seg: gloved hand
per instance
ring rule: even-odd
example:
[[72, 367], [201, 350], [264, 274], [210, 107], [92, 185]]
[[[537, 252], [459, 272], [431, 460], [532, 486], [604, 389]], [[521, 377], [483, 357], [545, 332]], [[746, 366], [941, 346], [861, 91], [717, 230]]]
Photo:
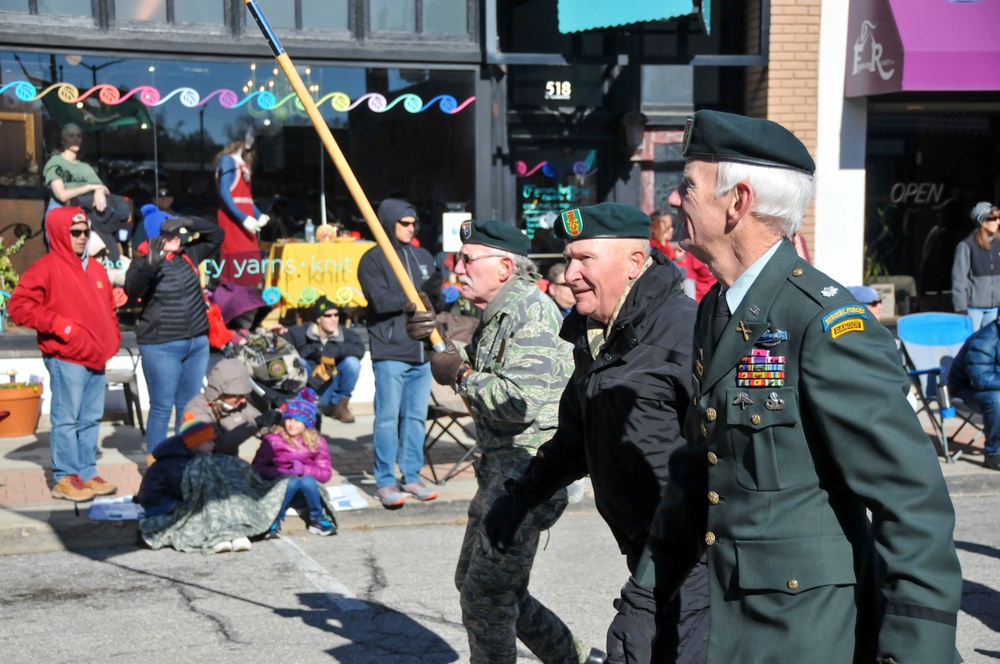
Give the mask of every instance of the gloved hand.
[[155, 269], [159, 269], [166, 255], [164, 248], [165, 240], [161, 234], [148, 241], [149, 250], [148, 257], [148, 264]]
[[469, 367], [468, 363], [464, 361], [456, 346], [449, 339], [443, 352], [432, 351], [430, 355], [431, 372], [436, 382], [440, 384], [455, 387], [458, 381], [460, 369]]
[[253, 216], [248, 216], [243, 220], [242, 225], [248, 232], [253, 234], [257, 233], [260, 229], [259, 223]]
[[260, 428], [268, 428], [279, 425], [281, 422], [283, 417], [282, 412], [276, 409], [272, 409], [265, 412], [255, 418], [254, 423]]
[[289, 474], [300, 476], [305, 474], [305, 468], [302, 462], [297, 459], [292, 459], [288, 464], [287, 469]]
[[614, 605], [618, 612], [608, 629], [607, 638], [607, 655], [606, 664], [624, 664], [634, 662], [651, 662], [653, 640], [656, 635], [656, 606], [653, 591], [639, 585], [630, 577], [621, 590], [621, 597], [614, 600]]
[[270, 219], [269, 215], [262, 213], [257, 219], [257, 223], [258, 231], [268, 224]]
[[435, 311], [428, 297], [424, 292], [420, 292], [420, 297], [426, 311], [417, 311], [416, 306], [411, 302], [407, 302], [404, 306], [403, 310], [407, 317], [405, 327], [407, 334], [411, 339], [420, 340], [428, 338], [436, 328], [442, 334], [435, 318]]
[[[505, 553], [514, 541], [517, 532], [529, 511], [528, 503], [520, 494], [505, 494], [496, 499], [483, 521], [481, 530], [490, 546], [501, 554]], [[481, 544], [485, 545], [481, 537]]]

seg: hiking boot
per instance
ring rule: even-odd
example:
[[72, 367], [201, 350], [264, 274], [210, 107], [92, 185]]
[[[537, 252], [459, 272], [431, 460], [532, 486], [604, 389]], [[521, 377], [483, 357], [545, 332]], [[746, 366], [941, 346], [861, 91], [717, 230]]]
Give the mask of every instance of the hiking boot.
[[411, 483], [402, 485], [402, 491], [411, 495], [421, 501], [428, 501], [436, 499], [439, 493], [426, 486], [423, 482], [418, 481]]
[[330, 413], [334, 418], [344, 423], [351, 423], [355, 422], [355, 417], [348, 407], [349, 401], [347, 397], [343, 397], [337, 403], [332, 405]]
[[383, 506], [387, 509], [397, 509], [403, 506], [406, 500], [406, 495], [399, 491], [396, 486], [388, 486], [377, 489], [377, 494]]
[[317, 535], [323, 537], [332, 535], [336, 533], [336, 529], [330, 521], [324, 518], [325, 519], [320, 519], [310, 524], [308, 528], [309, 532]]
[[984, 464], [987, 468], [995, 470], [1000, 470], [1000, 454], [990, 454], [985, 456]]
[[84, 481], [84, 486], [90, 489], [95, 496], [102, 496], [111, 495], [117, 492], [118, 487], [108, 482], [99, 476], [95, 476], [95, 477], [85, 482]]
[[239, 552], [250, 551], [252, 546], [251, 541], [246, 537], [239, 537], [231, 541], [231, 549], [235, 552]]
[[95, 496], [94, 492], [84, 484], [78, 475], [66, 475], [56, 483], [52, 490], [52, 494], [53, 498], [69, 500], [75, 502], [85, 502], [92, 501]]

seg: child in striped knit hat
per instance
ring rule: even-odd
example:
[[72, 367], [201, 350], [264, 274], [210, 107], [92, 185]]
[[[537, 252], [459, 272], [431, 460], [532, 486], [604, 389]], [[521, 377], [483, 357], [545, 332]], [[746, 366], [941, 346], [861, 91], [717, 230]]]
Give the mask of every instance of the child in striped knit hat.
[[304, 502], [308, 510], [309, 532], [322, 536], [328, 536], [336, 533], [336, 525], [331, 520], [332, 515], [325, 511], [320, 493], [323, 489], [321, 485], [330, 480], [332, 473], [331, 463], [327, 441], [316, 429], [316, 406], [318, 399], [316, 392], [307, 387], [285, 405], [281, 427], [275, 427], [272, 432], [265, 435], [253, 461], [253, 466], [264, 479], [272, 479], [282, 475], [290, 476], [284, 501], [275, 522], [268, 533], [269, 537], [276, 537], [287, 510], [294, 500]]

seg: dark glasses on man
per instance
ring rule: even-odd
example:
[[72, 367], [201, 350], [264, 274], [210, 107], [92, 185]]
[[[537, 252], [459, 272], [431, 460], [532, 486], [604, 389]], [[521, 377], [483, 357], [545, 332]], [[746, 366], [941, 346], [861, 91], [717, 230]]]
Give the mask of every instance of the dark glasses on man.
[[404, 226], [405, 227], [410, 227], [414, 226], [416, 222], [414, 221], [398, 221], [397, 223]]

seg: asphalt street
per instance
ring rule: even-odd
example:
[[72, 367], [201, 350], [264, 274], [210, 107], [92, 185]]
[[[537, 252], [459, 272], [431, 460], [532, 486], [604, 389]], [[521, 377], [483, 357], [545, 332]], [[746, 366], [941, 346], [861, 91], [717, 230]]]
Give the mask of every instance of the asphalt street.
[[[344, 530], [336, 537], [320, 538], [301, 531], [277, 541], [258, 542], [250, 552], [215, 555], [189, 554], [124, 547], [6, 556], [0, 581], [0, 651], [4, 662], [253, 662], [442, 663], [467, 661], [469, 654], [452, 577], [465, 524], [458, 515], [451, 523]], [[609, 531], [591, 506], [565, 515], [542, 543], [532, 578], [532, 592], [565, 620], [576, 635], [601, 646], [613, 612], [611, 603], [627, 572]], [[960, 653], [969, 664], [1000, 661], [1000, 530], [996, 527], [1000, 496], [956, 498], [959, 521], [955, 536], [966, 580], [958, 633]], [[522, 661], [537, 661], [522, 647]]]

